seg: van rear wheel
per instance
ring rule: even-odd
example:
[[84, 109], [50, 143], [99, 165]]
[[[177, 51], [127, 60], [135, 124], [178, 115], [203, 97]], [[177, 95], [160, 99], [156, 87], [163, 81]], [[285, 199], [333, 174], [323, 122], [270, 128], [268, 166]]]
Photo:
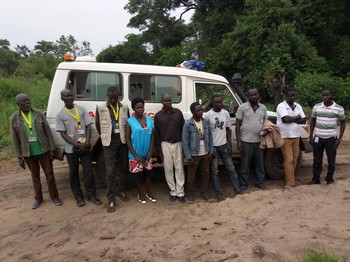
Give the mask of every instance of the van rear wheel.
[[106, 182], [106, 170], [104, 156], [103, 152], [102, 150], [99, 154], [96, 164], [96, 172], [95, 176], [97, 181], [105, 188], [107, 187]]
[[[285, 178], [283, 163], [284, 159], [282, 153], [280, 149], [268, 149], [265, 154], [264, 161], [265, 168], [266, 174], [267, 175], [272, 179], [277, 180], [281, 180]], [[298, 170], [300, 167], [302, 160], [302, 152], [299, 148], [299, 152], [296, 169]]]

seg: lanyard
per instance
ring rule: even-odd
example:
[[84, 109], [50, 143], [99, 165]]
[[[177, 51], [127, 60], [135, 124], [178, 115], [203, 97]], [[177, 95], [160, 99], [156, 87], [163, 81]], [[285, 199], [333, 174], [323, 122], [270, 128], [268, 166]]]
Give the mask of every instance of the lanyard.
[[76, 120], [78, 124], [78, 128], [80, 129], [81, 128], [80, 119], [77, 107], [75, 106], [77, 105], [74, 105], [75, 113], [74, 115], [65, 105], [65, 109], [69, 115], [70, 115]]
[[198, 132], [201, 138], [203, 138], [203, 131], [202, 133], [203, 129], [203, 126], [202, 119], [200, 119], [199, 124], [199, 125], [197, 124], [198, 122], [194, 120], [194, 122], [198, 130]]
[[119, 110], [119, 106], [117, 102], [116, 109], [115, 111], [114, 107], [110, 104], [110, 106], [113, 112], [115, 118], [116, 124], [117, 127], [118, 125]]
[[30, 132], [30, 134], [33, 134], [32, 129], [32, 125], [31, 112], [28, 113], [28, 119], [23, 112], [22, 110], [21, 113], [21, 114], [23, 118], [27, 124], [29, 128]]

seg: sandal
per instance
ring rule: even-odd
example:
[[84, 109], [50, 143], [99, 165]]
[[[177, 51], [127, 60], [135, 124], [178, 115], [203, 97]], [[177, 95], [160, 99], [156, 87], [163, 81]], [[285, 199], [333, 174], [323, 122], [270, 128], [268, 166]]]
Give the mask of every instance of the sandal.
[[146, 200], [142, 199], [144, 200], [140, 199], [140, 197], [138, 194], [138, 201], [142, 204], [146, 204]]
[[115, 204], [114, 202], [110, 202], [109, 205], [108, 209], [107, 207], [107, 212], [110, 213], [112, 213], [116, 211]]
[[155, 203], [158, 201], [156, 199], [151, 197], [147, 194], [146, 195], [146, 196], [151, 202]]

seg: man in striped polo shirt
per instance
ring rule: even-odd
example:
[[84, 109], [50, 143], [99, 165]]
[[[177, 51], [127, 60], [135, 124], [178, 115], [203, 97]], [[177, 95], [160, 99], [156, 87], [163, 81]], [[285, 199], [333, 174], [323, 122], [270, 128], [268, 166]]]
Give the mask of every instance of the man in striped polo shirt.
[[[313, 166], [313, 176], [311, 184], [320, 184], [320, 175], [322, 171], [322, 167], [323, 153], [325, 148], [328, 162], [328, 171], [325, 179], [328, 185], [334, 183], [333, 177], [335, 166], [336, 151], [342, 139], [345, 129], [345, 115], [343, 107], [335, 103], [332, 98], [332, 90], [329, 86], [322, 89], [322, 96], [323, 102], [317, 104], [313, 107], [310, 125], [310, 142], [313, 146], [313, 155], [314, 159]], [[337, 136], [337, 120], [340, 120], [340, 129], [339, 136]], [[314, 132], [315, 136], [312, 136]]]

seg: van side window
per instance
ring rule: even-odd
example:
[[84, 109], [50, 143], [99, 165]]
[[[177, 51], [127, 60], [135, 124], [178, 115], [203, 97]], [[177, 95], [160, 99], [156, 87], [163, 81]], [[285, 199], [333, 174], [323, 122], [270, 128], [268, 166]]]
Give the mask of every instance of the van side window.
[[139, 97], [143, 98], [147, 102], [152, 102], [156, 103], [161, 101], [161, 95], [164, 93], [168, 93], [171, 97], [173, 103], [178, 103], [181, 101], [182, 93], [181, 78], [177, 76], [154, 75], [140, 74], [131, 74], [129, 78], [129, 99], [131, 100], [134, 98]]
[[122, 83], [122, 77], [119, 73], [96, 72], [87, 72], [71, 71], [69, 77], [69, 87], [75, 95], [75, 99], [78, 100], [101, 101], [106, 100], [107, 88], [113, 85], [119, 89], [121, 98], [123, 96]]
[[196, 97], [196, 101], [203, 105], [204, 112], [205, 111], [209, 111], [212, 107], [211, 103], [211, 99], [214, 94], [220, 94], [223, 100], [223, 108], [227, 110], [230, 113], [235, 113], [239, 105], [238, 101], [236, 99], [232, 94], [228, 86], [220, 84], [200, 83], [195, 83]]

